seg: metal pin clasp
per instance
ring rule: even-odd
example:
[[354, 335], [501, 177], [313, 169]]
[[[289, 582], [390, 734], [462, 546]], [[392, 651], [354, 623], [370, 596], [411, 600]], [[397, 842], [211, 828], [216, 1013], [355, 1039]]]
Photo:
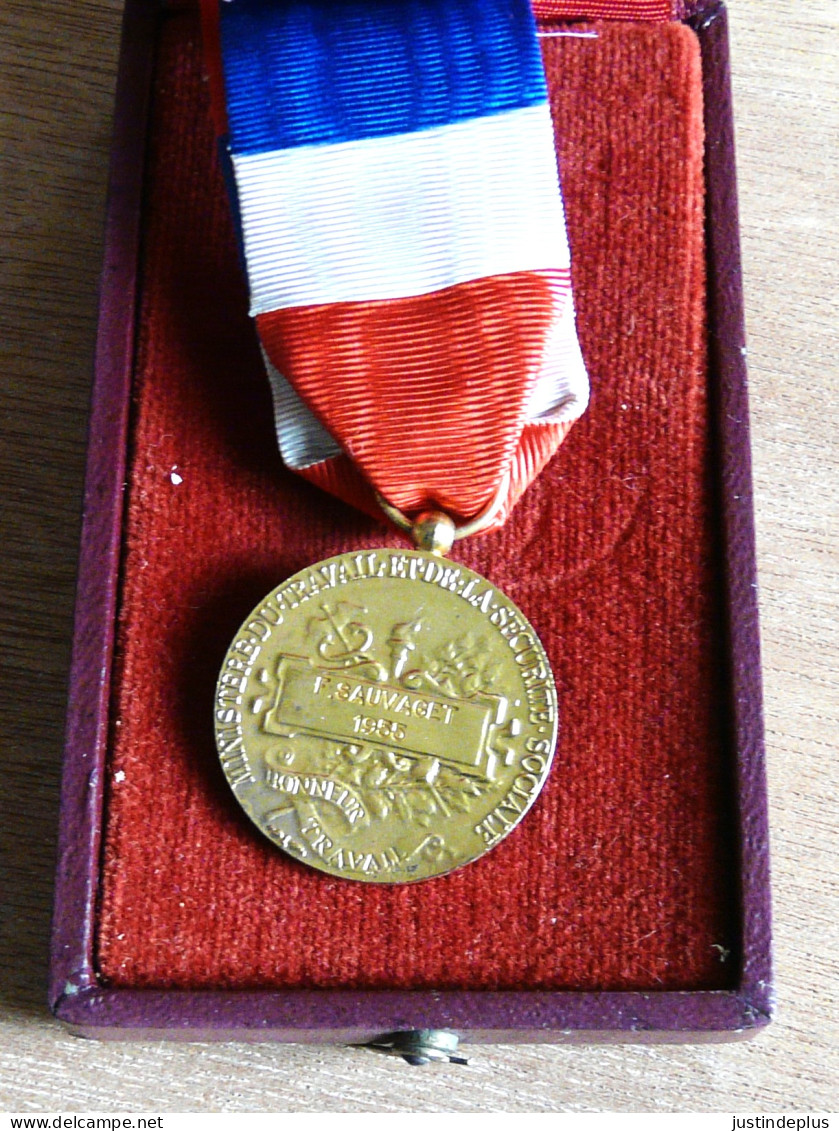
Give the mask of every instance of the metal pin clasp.
[[416, 1066], [446, 1062], [464, 1065], [468, 1064], [468, 1059], [456, 1055], [460, 1038], [449, 1030], [408, 1030], [389, 1033], [363, 1047], [392, 1056], [399, 1056], [409, 1064]]

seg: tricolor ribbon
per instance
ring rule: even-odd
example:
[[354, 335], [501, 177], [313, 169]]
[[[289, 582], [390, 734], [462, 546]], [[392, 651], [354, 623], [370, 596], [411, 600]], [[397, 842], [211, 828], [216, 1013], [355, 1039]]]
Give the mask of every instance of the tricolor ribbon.
[[291, 469], [360, 507], [377, 511], [372, 488], [404, 513], [433, 508], [467, 521], [498, 499], [494, 526], [500, 524], [587, 405], [588, 385], [574, 326], [569, 257], [547, 93], [533, 17], [527, 0], [223, 0], [219, 10], [211, 0], [205, 6], [211, 77], [227, 103], [223, 128], [254, 316], [274, 394], [278, 440], [283, 458]]

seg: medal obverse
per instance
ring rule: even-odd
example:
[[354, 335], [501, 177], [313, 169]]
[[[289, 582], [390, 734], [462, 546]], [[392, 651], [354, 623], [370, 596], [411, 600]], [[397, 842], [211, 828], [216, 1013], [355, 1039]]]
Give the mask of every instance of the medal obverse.
[[514, 604], [489, 582], [467, 568], [429, 553], [396, 548], [344, 553], [299, 572], [272, 592], [243, 624], [226, 655], [216, 690], [215, 731], [222, 768], [241, 806], [265, 835], [295, 858], [335, 876], [378, 883], [412, 882], [442, 875], [481, 856], [512, 831], [536, 799], [550, 769], [557, 733], [556, 692], [547, 657], [532, 627]]

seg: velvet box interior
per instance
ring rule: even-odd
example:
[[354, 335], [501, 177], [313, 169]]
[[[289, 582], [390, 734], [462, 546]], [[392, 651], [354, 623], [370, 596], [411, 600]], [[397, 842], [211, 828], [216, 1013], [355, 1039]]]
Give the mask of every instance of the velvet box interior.
[[625, 1031], [693, 1035], [749, 1030], [769, 1017], [767, 888], [748, 445], [723, 10], [716, 3], [686, 22], [662, 18], [661, 4], [611, 5], [606, 14], [653, 18], [568, 22], [599, 14], [597, 5], [555, 4], [538, 11], [572, 253], [579, 336], [592, 384], [591, 406], [501, 531], [459, 544], [455, 557], [504, 589], [536, 627], [554, 666], [560, 701], [560, 736], [554, 767], [539, 801], [518, 829], [481, 860], [444, 877], [409, 885], [374, 885], [331, 878], [297, 863], [264, 840], [239, 809], [220, 771], [212, 736], [212, 689], [236, 627], [266, 592], [306, 565], [347, 549], [400, 544], [398, 534], [284, 470], [213, 136], [197, 11], [188, 3], [163, 9], [135, 0], [127, 11], [70, 709], [51, 994], [59, 1017], [93, 1035], [255, 1036], [294, 1039], [365, 1039], [393, 1030], [448, 1027], [473, 1038], [537, 1039]]

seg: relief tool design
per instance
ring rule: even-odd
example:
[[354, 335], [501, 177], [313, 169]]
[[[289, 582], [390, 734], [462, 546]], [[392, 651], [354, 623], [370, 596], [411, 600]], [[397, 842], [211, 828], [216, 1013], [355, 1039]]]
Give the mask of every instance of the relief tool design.
[[279, 450], [290, 468], [357, 507], [387, 516], [410, 533], [419, 549], [352, 552], [313, 566], [280, 585], [250, 616], [228, 652], [217, 689], [216, 730], [222, 764], [236, 796], [262, 831], [289, 853], [329, 873], [367, 881], [402, 882], [440, 875], [477, 857], [511, 831], [532, 804], [548, 773], [558, 731], [556, 695], [547, 657], [528, 621], [498, 590], [470, 570], [441, 560], [456, 538], [499, 527], [587, 405], [588, 384], [575, 330], [567, 243], [546, 87], [533, 17], [526, 0], [229, 0], [204, 4], [208, 65], [250, 289], [250, 301], [273, 391]]

